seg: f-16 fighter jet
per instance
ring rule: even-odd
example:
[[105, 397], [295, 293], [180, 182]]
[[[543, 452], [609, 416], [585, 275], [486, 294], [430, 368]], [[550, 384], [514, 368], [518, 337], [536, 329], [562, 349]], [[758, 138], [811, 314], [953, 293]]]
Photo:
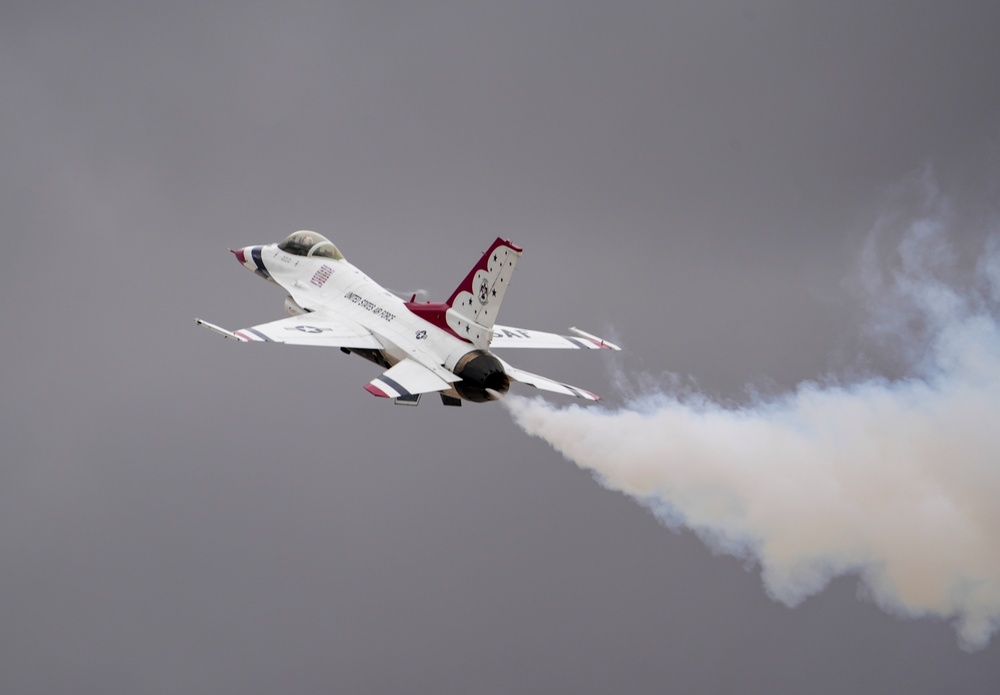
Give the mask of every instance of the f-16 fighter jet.
[[616, 345], [572, 327], [573, 336], [502, 326], [495, 321], [522, 249], [498, 237], [446, 302], [404, 301], [349, 263], [333, 243], [318, 233], [299, 230], [280, 243], [230, 250], [241, 264], [263, 278], [277, 284], [288, 293], [283, 305], [289, 318], [231, 331], [196, 318], [197, 322], [228, 338], [243, 342], [267, 342], [340, 348], [343, 353], [360, 355], [387, 370], [363, 387], [374, 396], [394, 399], [397, 404], [417, 405], [422, 394], [438, 392], [444, 405], [459, 406], [462, 400], [482, 402], [502, 399], [512, 380], [543, 390], [595, 401], [600, 398], [591, 392], [515, 368], [492, 352], [496, 349], [516, 348], [621, 349]]

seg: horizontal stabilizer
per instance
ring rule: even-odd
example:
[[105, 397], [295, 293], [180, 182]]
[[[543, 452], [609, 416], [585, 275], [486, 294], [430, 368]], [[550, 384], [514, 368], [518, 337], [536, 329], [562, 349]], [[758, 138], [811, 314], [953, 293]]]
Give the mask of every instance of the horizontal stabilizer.
[[600, 401], [600, 396], [586, 390], [556, 381], [513, 367], [504, 361], [500, 360], [507, 375], [513, 380], [542, 390], [594, 401]]
[[621, 349], [619, 346], [575, 328], [569, 328], [575, 335], [563, 335], [541, 331], [494, 325], [491, 348], [523, 348], [546, 349], [607, 349], [617, 351]]
[[431, 370], [415, 361], [408, 359], [404, 359], [365, 386], [366, 390], [378, 397], [398, 399], [429, 392], [442, 391], [451, 388], [451, 384], [440, 377]]

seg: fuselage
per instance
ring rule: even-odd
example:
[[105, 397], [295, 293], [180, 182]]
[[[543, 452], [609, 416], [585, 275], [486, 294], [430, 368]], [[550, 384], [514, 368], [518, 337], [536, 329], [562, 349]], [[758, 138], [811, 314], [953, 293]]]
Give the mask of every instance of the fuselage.
[[328, 312], [351, 319], [369, 329], [383, 348], [377, 351], [350, 350], [388, 368], [408, 357], [453, 383], [453, 388], [443, 394], [456, 398], [478, 401], [495, 399], [507, 391], [509, 383], [498, 360], [486, 350], [481, 350], [448, 327], [444, 317], [448, 308], [445, 304], [407, 302], [389, 291], [342, 257], [339, 251], [325, 256], [303, 255], [280, 248], [278, 244], [246, 247], [233, 252], [244, 265], [288, 291], [291, 302], [286, 300], [286, 311], [291, 314], [303, 312]]

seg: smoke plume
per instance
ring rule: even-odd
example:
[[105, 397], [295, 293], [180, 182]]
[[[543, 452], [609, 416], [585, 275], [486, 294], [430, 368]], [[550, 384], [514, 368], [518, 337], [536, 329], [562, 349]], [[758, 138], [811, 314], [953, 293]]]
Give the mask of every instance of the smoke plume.
[[[983, 648], [1000, 622], [1000, 241], [989, 239], [965, 281], [955, 275], [956, 254], [947, 241], [948, 207], [925, 175], [917, 213], [885, 215], [878, 224], [865, 257], [865, 284], [874, 291], [878, 331], [906, 349], [907, 378], [872, 377], [845, 384], [832, 378], [800, 384], [793, 392], [738, 407], [723, 406], [697, 394], [658, 393], [628, 400], [624, 407], [555, 407], [540, 399], [509, 398], [506, 403], [518, 425], [528, 434], [540, 437], [607, 487], [634, 497], [670, 528], [690, 528], [715, 550], [743, 557], [759, 567], [767, 593], [790, 606], [822, 590], [835, 575], [858, 575], [865, 594], [890, 614], [953, 619], [961, 644], [967, 649]], [[887, 271], [874, 249], [894, 234], [891, 266]]]

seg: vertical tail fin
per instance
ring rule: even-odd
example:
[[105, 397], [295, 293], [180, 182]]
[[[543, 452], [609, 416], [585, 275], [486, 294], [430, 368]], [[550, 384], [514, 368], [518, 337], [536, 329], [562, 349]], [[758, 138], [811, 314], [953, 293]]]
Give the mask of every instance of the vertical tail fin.
[[448, 299], [447, 323], [457, 334], [469, 337], [478, 347], [485, 349], [489, 344], [493, 326], [512, 274], [522, 250], [511, 242], [498, 237]]

